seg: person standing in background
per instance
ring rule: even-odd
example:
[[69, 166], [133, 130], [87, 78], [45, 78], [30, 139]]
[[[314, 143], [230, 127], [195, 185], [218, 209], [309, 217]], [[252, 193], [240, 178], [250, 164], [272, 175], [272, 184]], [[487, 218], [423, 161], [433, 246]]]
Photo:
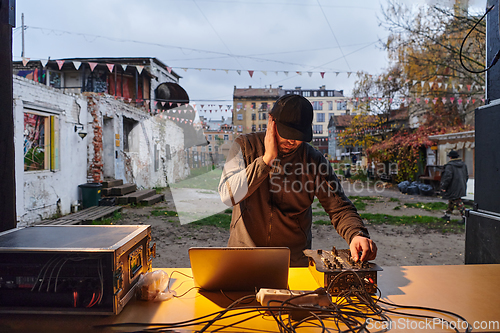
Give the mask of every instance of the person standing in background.
[[446, 165], [441, 177], [441, 191], [443, 192], [442, 199], [448, 199], [448, 207], [442, 219], [449, 221], [455, 205], [459, 211], [462, 217], [462, 222], [465, 222], [465, 208], [461, 198], [466, 195], [466, 191], [468, 178], [468, 172], [466, 164], [460, 159], [457, 151], [451, 150], [447, 156], [451, 159]]

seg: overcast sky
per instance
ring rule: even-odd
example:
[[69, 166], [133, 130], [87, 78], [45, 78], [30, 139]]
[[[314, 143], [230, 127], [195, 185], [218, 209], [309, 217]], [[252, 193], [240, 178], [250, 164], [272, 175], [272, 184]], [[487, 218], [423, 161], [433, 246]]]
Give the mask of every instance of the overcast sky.
[[[384, 0], [335, 1], [331, 0], [91, 0], [82, 1], [53, 0], [16, 0], [16, 28], [13, 35], [13, 60], [21, 60], [21, 12], [25, 18], [25, 57], [32, 59], [56, 59], [78, 57], [156, 57], [183, 77], [179, 80], [194, 104], [231, 104], [233, 88], [281, 86], [288, 88], [300, 86], [304, 89], [314, 89], [325, 84], [327, 89], [344, 90], [345, 96], [350, 96], [358, 70], [377, 75], [388, 66], [386, 54], [381, 48], [380, 40], [384, 41], [389, 33], [378, 25]], [[486, 0], [469, 1], [480, 8], [485, 8]], [[417, 0], [404, 2], [415, 4], [430, 2]], [[449, 3], [449, 0], [431, 2]], [[248, 71], [254, 71], [251, 78]]]

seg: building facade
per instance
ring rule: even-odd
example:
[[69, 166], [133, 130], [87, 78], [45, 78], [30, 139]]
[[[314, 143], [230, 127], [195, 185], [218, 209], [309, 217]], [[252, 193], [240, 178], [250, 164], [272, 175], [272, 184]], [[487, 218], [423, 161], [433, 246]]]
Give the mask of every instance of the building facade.
[[267, 124], [267, 113], [273, 106], [275, 101], [280, 97], [284, 95], [291, 94], [303, 96], [310, 101], [313, 107], [314, 114], [313, 119], [313, 141], [311, 142], [317, 149], [323, 153], [328, 153], [328, 122], [332, 116], [341, 115], [356, 114], [356, 102], [352, 102], [348, 99], [344, 97], [342, 90], [328, 90], [324, 85], [316, 89], [302, 89], [300, 86], [293, 89], [284, 89], [281, 85], [277, 88], [251, 88], [234, 88], [233, 99], [233, 117], [234, 129], [237, 135], [260, 131], [265, 131]]
[[[145, 58], [146, 65], [131, 65], [138, 60], [123, 58], [120, 66], [116, 58], [112, 64], [104, 62], [94, 63], [85, 59], [47, 62], [34, 61], [34, 68], [30, 68], [30, 64], [15, 64], [15, 72], [22, 75], [13, 75], [15, 131], [17, 210], [18, 221], [27, 224], [56, 215], [69, 214], [80, 199], [78, 185], [90, 182], [100, 182], [107, 178], [121, 179], [126, 183], [134, 183], [140, 188], [164, 187], [187, 177], [190, 171], [186, 158], [186, 152], [191, 146], [204, 143], [203, 132], [195, 130], [193, 118], [196, 112], [188, 104], [187, 94], [177, 83], [178, 77], [154, 59]], [[132, 69], [137, 73], [133, 81], [124, 78]], [[80, 70], [80, 81], [73, 77], [76, 68]], [[106, 69], [108, 73], [99, 75], [99, 68]], [[51, 72], [55, 65], [59, 71], [57, 75]], [[123, 79], [118, 85], [116, 78], [121, 76], [123, 71]], [[67, 74], [64, 68], [71, 65]], [[168, 79], [176, 82], [159, 82]]]

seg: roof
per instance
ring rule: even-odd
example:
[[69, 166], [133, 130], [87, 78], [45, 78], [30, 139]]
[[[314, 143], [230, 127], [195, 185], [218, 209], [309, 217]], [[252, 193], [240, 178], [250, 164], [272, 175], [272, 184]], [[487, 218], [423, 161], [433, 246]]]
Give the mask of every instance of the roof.
[[433, 135], [429, 136], [430, 141], [431, 140], [435, 140], [439, 141], [444, 140], [461, 139], [470, 138], [474, 138], [475, 136], [475, 131], [473, 130], [474, 131], [457, 132], [453, 133], [449, 133], [437, 135]]
[[[99, 64], [112, 64], [141, 65], [149, 65], [151, 60], [156, 63], [159, 67], [168, 68], [165, 64], [156, 58], [148, 57], [96, 57], [92, 58], [71, 58], [55, 59], [51, 59], [47, 62], [50, 64], [55, 64], [57, 60], [71, 61], [84, 62], [95, 62]], [[170, 73], [177, 78], [183, 78], [176, 73], [172, 70], [170, 70]], [[28, 64], [35, 62], [39, 63], [42, 60], [30, 59]], [[22, 61], [13, 61], [13, 64], [22, 65]], [[28, 65], [24, 67], [29, 67]]]
[[336, 127], [346, 127], [350, 126], [352, 121], [354, 117], [353, 115], [336, 115], [338, 116], [333, 116], [334, 120], [334, 123]]
[[276, 99], [282, 95], [282, 89], [278, 88], [237, 88], [235, 86], [233, 94], [233, 98], [247, 98], [256, 97], [263, 98], [263, 97]]

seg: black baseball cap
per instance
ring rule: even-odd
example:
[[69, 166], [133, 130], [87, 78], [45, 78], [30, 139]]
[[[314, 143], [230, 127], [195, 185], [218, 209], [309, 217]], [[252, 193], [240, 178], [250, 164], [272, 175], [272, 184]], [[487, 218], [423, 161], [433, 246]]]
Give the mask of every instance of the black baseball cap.
[[454, 150], [452, 150], [448, 153], [447, 157], [448, 156], [451, 158], [458, 158], [459, 156], [458, 152]]
[[309, 142], [312, 140], [312, 131], [313, 109], [310, 101], [299, 95], [293, 95], [289, 94], [281, 97], [277, 100], [269, 113], [273, 118], [275, 120], [278, 133], [283, 139], [295, 140]]

